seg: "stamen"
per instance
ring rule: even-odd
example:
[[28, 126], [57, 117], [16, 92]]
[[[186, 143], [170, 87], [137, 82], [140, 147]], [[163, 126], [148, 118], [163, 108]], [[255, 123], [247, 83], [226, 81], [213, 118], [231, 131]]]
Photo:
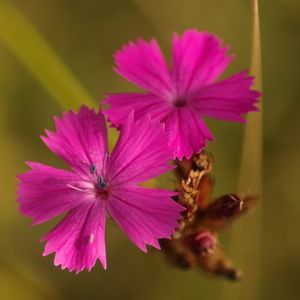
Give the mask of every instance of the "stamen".
[[90, 172], [92, 175], [95, 174], [96, 170], [96, 167], [93, 163], [90, 167]]
[[67, 186], [73, 189], [81, 192], [86, 192], [84, 190], [77, 187], [73, 186], [69, 184], [67, 184]]
[[96, 183], [97, 188], [99, 188], [103, 190], [106, 190], [107, 188], [107, 184], [101, 176], [99, 176], [97, 180], [97, 185]]

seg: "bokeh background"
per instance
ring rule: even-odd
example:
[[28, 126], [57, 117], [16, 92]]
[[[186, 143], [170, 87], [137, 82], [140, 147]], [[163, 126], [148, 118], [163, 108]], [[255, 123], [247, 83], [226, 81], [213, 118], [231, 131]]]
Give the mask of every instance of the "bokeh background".
[[[26, 170], [23, 160], [34, 160], [62, 167], [62, 163], [48, 151], [38, 137], [45, 128], [53, 128], [52, 116], [61, 114], [62, 108], [52, 94], [48, 92], [0, 39], [0, 244], [0, 299], [159, 299], [274, 299], [300, 299], [300, 242], [299, 238], [300, 214], [299, 188], [300, 150], [299, 128], [300, 28], [300, 2], [296, 0], [265, 0], [260, 2], [260, 16], [262, 39], [262, 57], [264, 108], [264, 160], [263, 195], [259, 210], [238, 221], [222, 235], [224, 249], [246, 275], [242, 283], [233, 283], [207, 275], [198, 270], [192, 271], [181, 271], [167, 264], [162, 254], [151, 250], [147, 256], [131, 244], [113, 223], [109, 224], [107, 235], [108, 271], [103, 271], [99, 263], [90, 273], [84, 272], [77, 275], [63, 271], [53, 265], [53, 256], [42, 257], [43, 245], [37, 241], [57, 221], [31, 228], [30, 221], [19, 214], [16, 199], [16, 174]], [[146, 39], [156, 36], [165, 54], [169, 57], [171, 33], [175, 31], [181, 32], [192, 27], [217, 33], [231, 46], [237, 57], [225, 74], [248, 68], [250, 63], [250, 1], [232, 0], [221, 1], [213, 0], [103, 0], [97, 1], [35, 0], [17, 1], [12, 2], [30, 21], [92, 96], [96, 104], [108, 92], [135, 91], [134, 87], [117, 76], [112, 70], [113, 62], [112, 54], [124, 43], [140, 36]], [[217, 141], [208, 147], [215, 157], [214, 174], [216, 178], [215, 195], [237, 190], [243, 131], [243, 125], [208, 121]], [[14, 21], [5, 25], [16, 31], [21, 30]]]

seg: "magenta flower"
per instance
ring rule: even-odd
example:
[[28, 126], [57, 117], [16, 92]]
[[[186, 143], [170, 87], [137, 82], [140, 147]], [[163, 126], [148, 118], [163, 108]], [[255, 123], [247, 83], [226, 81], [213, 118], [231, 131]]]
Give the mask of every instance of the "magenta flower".
[[169, 135], [169, 144], [174, 152], [174, 157], [181, 159], [185, 156], [187, 158], [201, 150], [206, 144], [207, 139], [212, 141], [213, 137], [202, 118], [209, 117], [229, 121], [246, 122], [242, 116], [250, 111], [257, 111], [255, 104], [260, 96], [260, 92], [249, 90], [253, 82], [253, 77], [249, 77], [245, 71], [220, 81], [216, 81], [233, 59], [233, 55], [227, 55], [229, 46], [222, 47], [221, 42], [215, 35], [195, 30], [188, 30], [180, 37], [174, 33], [172, 45], [172, 67], [168, 68], [157, 42], [154, 38], [148, 43], [139, 38], [136, 44], [131, 42], [115, 53], [116, 72], [128, 80], [145, 90], [145, 93], [129, 93], [111, 94], [103, 101], [111, 106], [105, 113], [114, 126], [118, 128], [124, 123], [129, 112], [134, 108], [137, 119], [150, 112], [153, 119], [163, 122]]
[[151, 120], [149, 115], [135, 122], [133, 113], [130, 113], [122, 129], [117, 143], [110, 156], [108, 152], [107, 131], [102, 113], [97, 113], [83, 106], [78, 113], [72, 112], [64, 113], [61, 119], [55, 117], [56, 132], [46, 131], [47, 136], [41, 138], [52, 151], [70, 165], [71, 171], [58, 169], [35, 162], [28, 162], [30, 170], [18, 176], [20, 180], [18, 192], [21, 212], [34, 219], [34, 224], [40, 224], [66, 212], [64, 219], [41, 240], [47, 241], [43, 256], [55, 252], [54, 264], [70, 270], [79, 272], [84, 269], [91, 270], [98, 258], [106, 269], [105, 231], [106, 220], [110, 215], [121, 228], [132, 242], [143, 251], [147, 251], [146, 244], [159, 249], [158, 239], [170, 237], [177, 225], [177, 221], [183, 208], [170, 198], [175, 192], [159, 189], [141, 188], [138, 184], [173, 168], [167, 162], [171, 159], [172, 154], [168, 147], [161, 125]]

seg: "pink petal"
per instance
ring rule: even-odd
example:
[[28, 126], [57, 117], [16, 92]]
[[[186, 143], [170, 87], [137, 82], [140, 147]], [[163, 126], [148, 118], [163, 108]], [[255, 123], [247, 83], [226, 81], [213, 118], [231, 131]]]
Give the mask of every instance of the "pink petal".
[[56, 132], [46, 131], [47, 137], [42, 137], [42, 139], [50, 149], [52, 151], [68, 163], [73, 169], [82, 174], [90, 175], [89, 172], [91, 165], [95, 165], [97, 169], [102, 170], [107, 151], [107, 132], [104, 118], [101, 112], [97, 113], [90, 109], [83, 106], [78, 113], [71, 111], [63, 114], [61, 119], [55, 117]]
[[122, 127], [119, 138], [107, 163], [107, 174], [108, 182], [112, 185], [118, 185], [123, 183], [128, 184], [138, 183], [159, 175], [173, 168], [168, 163], [172, 158], [172, 153], [168, 146], [168, 138], [167, 134], [163, 132], [163, 125], [152, 120], [149, 115], [147, 115], [134, 122], [134, 116], [133, 112], [128, 116], [127, 120]]
[[206, 146], [206, 141], [208, 140], [212, 141], [213, 137], [208, 128], [202, 119], [197, 112], [188, 107], [182, 107], [175, 110], [166, 117], [163, 121], [166, 125], [166, 131], [169, 135], [170, 142], [169, 143], [170, 148], [172, 149], [174, 154], [174, 158], [179, 158], [177, 159], [182, 160], [184, 156], [188, 159], [194, 153], [198, 153], [202, 148]]
[[139, 38], [136, 43], [131, 42], [127, 45], [124, 45], [121, 50], [117, 51], [115, 55], [115, 61], [117, 66], [115, 69], [116, 72], [128, 80], [142, 88], [159, 96], [165, 97], [169, 97], [173, 90], [170, 76], [167, 65], [156, 40], [152, 39], [150, 42], [146, 42]]
[[136, 119], [138, 119], [144, 116], [148, 113], [150, 114], [153, 120], [159, 121], [172, 109], [170, 105], [167, 101], [163, 100], [152, 94], [125, 93], [118, 94], [110, 94], [102, 103], [110, 104], [110, 108], [103, 112], [107, 115], [109, 121], [111, 121], [113, 126], [120, 129], [122, 124], [125, 122], [132, 110], [134, 110], [134, 114]]
[[41, 240], [47, 241], [43, 255], [45, 256], [51, 253], [55, 252], [54, 265], [61, 265], [62, 269], [66, 268], [70, 271], [74, 270], [78, 273], [86, 268], [89, 272], [99, 258], [105, 270], [106, 268], [105, 232], [106, 217], [105, 206], [105, 201], [87, 201], [76, 208], [72, 209], [64, 219]]
[[260, 97], [260, 93], [256, 91], [250, 90], [250, 88], [253, 83], [253, 77], [247, 76], [247, 72], [245, 71], [234, 75], [226, 79], [202, 88], [202, 89], [190, 97], [188, 101], [201, 115], [223, 120], [245, 122], [245, 119], [240, 116], [252, 111], [257, 111], [258, 109], [255, 105]]
[[222, 43], [220, 39], [214, 35], [206, 32], [199, 32], [196, 30], [188, 30], [180, 37], [175, 33], [173, 37], [172, 49], [173, 67], [172, 73], [174, 82], [177, 87], [177, 93], [178, 97], [183, 97], [198, 90], [202, 87], [215, 81], [223, 72], [232, 60], [234, 55], [226, 56], [229, 49], [229, 46], [222, 47]]
[[18, 176], [21, 182], [19, 183], [18, 190], [18, 201], [20, 204], [20, 209], [23, 214], [33, 218], [35, 224], [47, 221], [77, 206], [84, 201], [84, 194], [69, 187], [69, 185], [81, 179], [74, 173], [37, 163], [30, 162], [28, 164], [32, 169]]
[[108, 203], [108, 209], [109, 213], [115, 221], [134, 244], [143, 251], [147, 252], [146, 245], [148, 244], [160, 250], [158, 239], [165, 238], [170, 238], [174, 231], [178, 226], [177, 220], [181, 217], [179, 213], [185, 209], [170, 198], [176, 193], [170, 191], [155, 189], [155, 190], [138, 187], [122, 187], [118, 190], [113, 192]]

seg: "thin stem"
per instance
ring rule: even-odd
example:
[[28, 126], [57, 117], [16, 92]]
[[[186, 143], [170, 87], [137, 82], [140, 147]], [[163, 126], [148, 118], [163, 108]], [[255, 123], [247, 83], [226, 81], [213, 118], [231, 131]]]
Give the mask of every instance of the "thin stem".
[[[255, 189], [258, 193], [262, 193], [262, 155], [263, 151], [262, 134], [263, 130], [262, 125], [262, 101], [260, 101], [259, 106], [260, 112], [250, 114], [248, 118], [248, 123], [245, 130], [242, 153], [239, 188], [243, 189]], [[252, 37], [251, 66], [250, 70], [255, 79], [253, 88], [260, 91], [262, 90], [261, 63], [260, 29], [259, 22], [258, 0], [251, 0], [252, 14]]]
[[[261, 112], [249, 114], [248, 121], [245, 129], [243, 141], [239, 182], [239, 189], [243, 191], [256, 192], [260, 195], [258, 206], [253, 214], [241, 220], [236, 224], [231, 232], [230, 249], [231, 255], [245, 271], [245, 277], [242, 283], [237, 286], [231, 288], [224, 285], [224, 287], [222, 295], [223, 299], [261, 299], [261, 248], [262, 222], [261, 218], [262, 214], [262, 183], [263, 143], [262, 136], [263, 132], [262, 123], [262, 102], [260, 101], [259, 107]], [[255, 78], [255, 83], [253, 89], [262, 91], [261, 53], [261, 48], [258, 0], [251, 0], [251, 13], [252, 23], [251, 29], [252, 33], [251, 42], [251, 73]]]

